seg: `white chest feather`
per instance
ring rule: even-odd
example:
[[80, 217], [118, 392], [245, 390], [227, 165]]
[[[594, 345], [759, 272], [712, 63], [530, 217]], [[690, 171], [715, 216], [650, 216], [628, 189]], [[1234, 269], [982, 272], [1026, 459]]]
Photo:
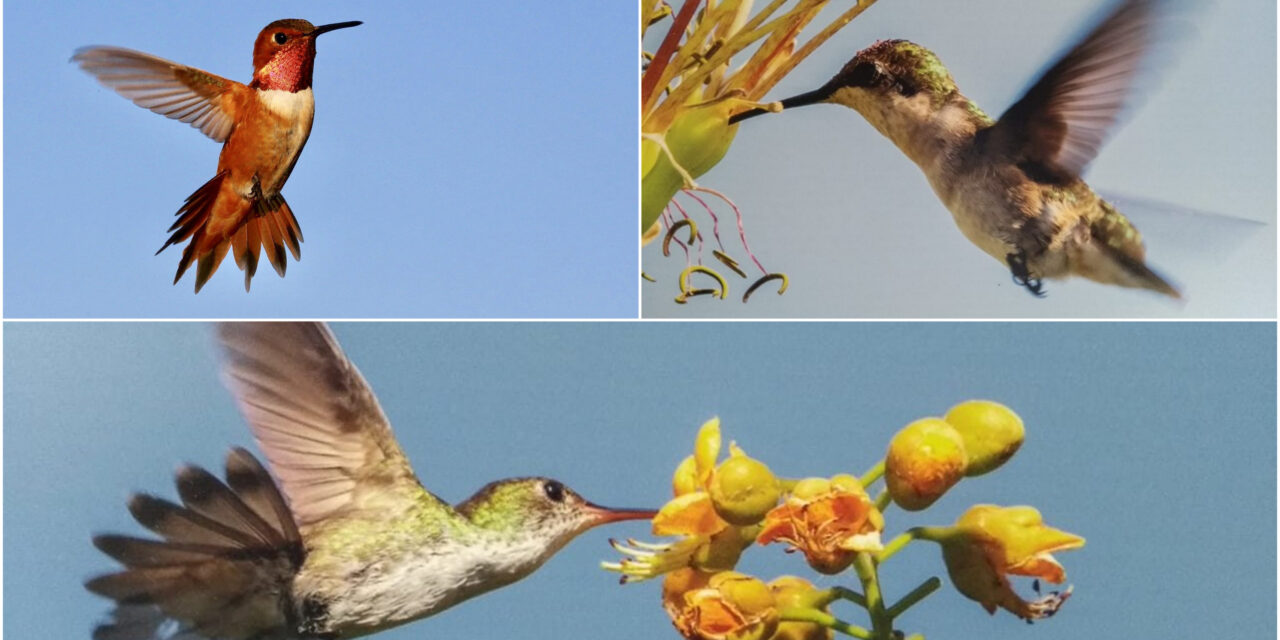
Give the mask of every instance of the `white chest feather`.
[[523, 578], [541, 565], [550, 554], [545, 544], [529, 539], [505, 541], [498, 548], [491, 544], [448, 544], [423, 547], [406, 556], [401, 556], [363, 566], [352, 566], [350, 575], [341, 581], [343, 592], [324, 594], [328, 607], [326, 614], [327, 628], [339, 632], [345, 637], [361, 635], [432, 615], [468, 599]]
[[233, 138], [241, 138], [241, 150], [245, 147], [254, 150], [248, 157], [250, 164], [243, 167], [246, 195], [251, 187], [249, 183], [251, 176], [256, 176], [263, 192], [269, 195], [277, 193], [287, 180], [309, 136], [314, 116], [313, 91], [309, 88], [298, 92], [279, 90], [258, 90], [257, 96], [265, 112], [259, 123], [245, 130], [233, 132]]

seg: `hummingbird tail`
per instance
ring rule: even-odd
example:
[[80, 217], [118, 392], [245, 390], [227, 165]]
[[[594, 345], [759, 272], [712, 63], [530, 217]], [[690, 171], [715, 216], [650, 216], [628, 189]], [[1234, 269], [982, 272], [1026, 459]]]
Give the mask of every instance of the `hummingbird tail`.
[[172, 245], [190, 240], [183, 252], [174, 280], [175, 285], [193, 263], [197, 265], [195, 292], [199, 291], [217, 270], [230, 249], [239, 269], [245, 272], [245, 288], [248, 292], [259, 262], [259, 248], [265, 248], [268, 260], [282, 278], [287, 266], [286, 246], [296, 261], [300, 259], [301, 229], [289, 206], [279, 194], [248, 199], [237, 193], [226, 179], [229, 172], [223, 171], [197, 189], [175, 214], [178, 218], [169, 229], [171, 235], [157, 253]]
[[178, 471], [176, 481], [183, 505], [139, 493], [130, 500], [129, 509], [138, 522], [164, 539], [158, 540], [119, 535], [95, 535], [93, 545], [125, 566], [124, 570], [90, 579], [85, 585], [88, 590], [118, 602], [111, 620], [94, 629], [94, 640], [144, 640], [175, 637], [235, 639], [265, 637], [278, 630], [291, 628], [291, 581], [304, 559], [304, 546], [289, 509], [267, 471], [250, 453], [237, 447], [227, 457], [225, 483], [200, 467], [186, 466]]

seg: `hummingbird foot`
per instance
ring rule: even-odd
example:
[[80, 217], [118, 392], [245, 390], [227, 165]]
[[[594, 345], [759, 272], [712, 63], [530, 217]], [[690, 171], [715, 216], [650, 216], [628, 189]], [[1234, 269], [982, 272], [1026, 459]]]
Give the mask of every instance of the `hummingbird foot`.
[[1028, 268], [1025, 250], [1020, 250], [1015, 253], [1011, 253], [1006, 256], [1007, 263], [1012, 273], [1013, 282], [1019, 286], [1024, 287], [1033, 295], [1038, 298], [1043, 298], [1046, 294], [1043, 290], [1041, 278], [1032, 277]]

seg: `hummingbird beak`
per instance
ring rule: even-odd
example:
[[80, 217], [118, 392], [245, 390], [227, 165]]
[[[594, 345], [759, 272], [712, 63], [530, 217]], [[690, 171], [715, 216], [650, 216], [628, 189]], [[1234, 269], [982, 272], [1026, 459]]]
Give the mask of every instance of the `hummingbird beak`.
[[[830, 98], [834, 90], [829, 86], [825, 85], [818, 89], [791, 97], [780, 101], [782, 109], [811, 105], [823, 102]], [[728, 121], [731, 125], [746, 119], [774, 111], [764, 108], [756, 108], [731, 116]]]
[[349, 21], [344, 22], [328, 24], [316, 27], [309, 35], [311, 38], [327, 32], [335, 30], [357, 26], [362, 24], [362, 21]]
[[655, 510], [623, 509], [615, 509], [588, 503], [584, 507], [584, 511], [588, 514], [591, 520], [590, 527], [617, 522], [635, 520], [651, 520], [659, 513]]

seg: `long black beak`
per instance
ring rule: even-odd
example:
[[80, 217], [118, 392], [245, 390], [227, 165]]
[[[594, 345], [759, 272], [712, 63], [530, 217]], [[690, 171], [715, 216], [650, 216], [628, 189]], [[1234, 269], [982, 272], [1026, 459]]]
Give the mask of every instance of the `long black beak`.
[[362, 24], [362, 21], [349, 21], [344, 22], [328, 24], [316, 27], [309, 36], [314, 37], [327, 32], [335, 30], [357, 26]]
[[[810, 105], [825, 102], [835, 90], [828, 85], [824, 85], [818, 89], [804, 93], [782, 100], [781, 104], [784, 110], [790, 108]], [[755, 108], [729, 117], [729, 124], [734, 124], [742, 120], [771, 112], [767, 109]]]

